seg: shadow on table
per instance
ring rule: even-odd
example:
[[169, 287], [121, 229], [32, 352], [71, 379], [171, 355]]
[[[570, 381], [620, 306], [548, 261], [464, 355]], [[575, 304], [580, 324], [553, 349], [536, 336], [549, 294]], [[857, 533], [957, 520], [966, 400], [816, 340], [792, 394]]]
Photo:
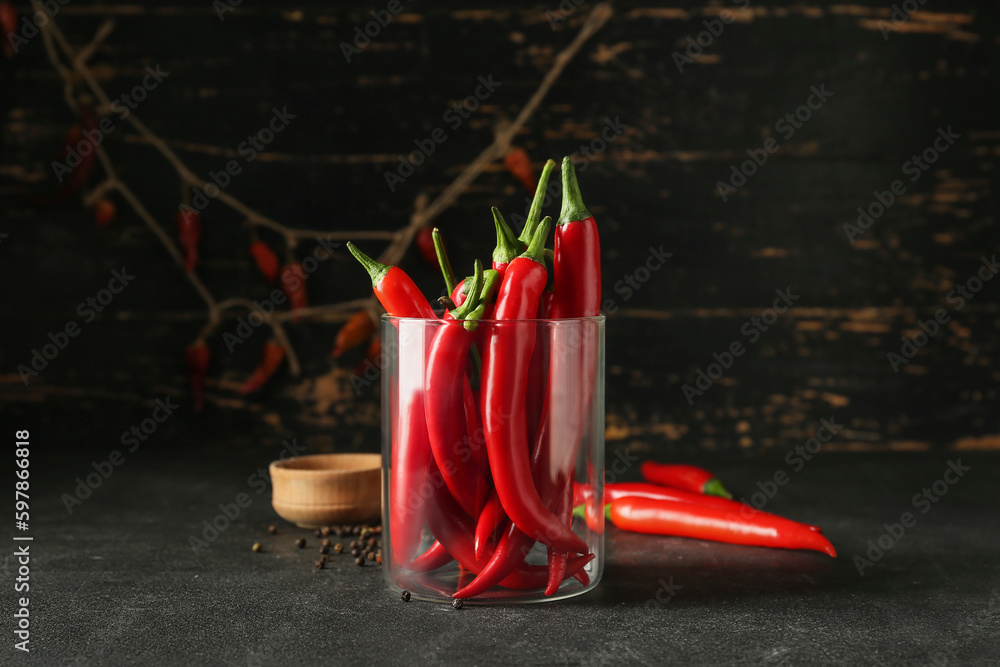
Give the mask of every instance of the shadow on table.
[[748, 547], [680, 538], [656, 537], [613, 531], [607, 538], [605, 567], [600, 586], [580, 599], [578, 603], [603, 605], [629, 603], [651, 606], [700, 604], [737, 596], [771, 595], [824, 590], [832, 586], [842, 586], [848, 581], [845, 567], [851, 568], [854, 579], [860, 579], [849, 562], [843, 556], [835, 560], [818, 552]]

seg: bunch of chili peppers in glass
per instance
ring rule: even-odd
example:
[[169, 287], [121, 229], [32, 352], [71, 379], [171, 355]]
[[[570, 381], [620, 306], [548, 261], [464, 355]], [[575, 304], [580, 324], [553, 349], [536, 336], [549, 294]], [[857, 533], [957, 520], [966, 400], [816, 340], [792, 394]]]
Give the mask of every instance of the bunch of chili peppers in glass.
[[[348, 248], [369, 272], [375, 294], [388, 313], [384, 341], [398, 338], [396, 372], [387, 372], [382, 398], [391, 439], [386, 503], [391, 571], [400, 575], [393, 583], [421, 582], [424, 590], [459, 599], [493, 597], [500, 591], [532, 591], [537, 596], [586, 590], [599, 575], [600, 536], [582, 522], [574, 533], [572, 497], [577, 474], [597, 482], [603, 468], [594, 460], [603, 456], [603, 398], [601, 391], [600, 249], [596, 222], [583, 203], [572, 164], [567, 157], [562, 163], [562, 209], [557, 223], [541, 215], [548, 181], [557, 164], [550, 160], [544, 165], [523, 231], [516, 235], [496, 208], [492, 210], [497, 242], [488, 270], [477, 260], [472, 275], [457, 282], [437, 229], [431, 235], [448, 292], [441, 318], [402, 269], [379, 264], [348, 243]], [[453, 580], [443, 583], [441, 569], [457, 561]], [[554, 227], [554, 249], [545, 248]]]

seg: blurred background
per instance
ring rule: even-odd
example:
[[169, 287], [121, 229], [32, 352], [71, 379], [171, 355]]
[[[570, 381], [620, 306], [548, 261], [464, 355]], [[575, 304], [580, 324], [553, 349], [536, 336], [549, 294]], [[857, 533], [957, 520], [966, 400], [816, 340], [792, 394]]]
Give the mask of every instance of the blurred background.
[[[525, 150], [535, 177], [546, 159], [572, 155], [585, 200], [601, 225], [607, 338], [607, 450], [668, 459], [784, 453], [814, 436], [825, 419], [834, 434], [823, 450], [860, 452], [998, 449], [998, 298], [996, 189], [1000, 133], [996, 3], [875, 3], [800, 5], [762, 1], [655, 4], [615, 1], [612, 10], [578, 0], [514, 6], [483, 3], [242, 3], [235, 0], [130, 4], [50, 1], [43, 22], [27, 2], [2, 3], [9, 56], [0, 63], [3, 150], [0, 154], [0, 278], [3, 282], [0, 409], [9, 428], [28, 428], [47, 448], [108, 453], [162, 402], [176, 406], [142, 441], [159, 449], [278, 452], [289, 437], [311, 452], [378, 450], [380, 418], [377, 370], [364, 363], [369, 340], [336, 358], [330, 355], [338, 331], [370, 294], [370, 280], [340, 244], [352, 239], [372, 257], [387, 251], [431, 297], [442, 293], [441, 278], [412, 241], [422, 222], [441, 228], [460, 276], [494, 247], [490, 205], [518, 221], [530, 196], [510, 150]], [[297, 322], [283, 316], [279, 323], [302, 369], [296, 376], [286, 360], [260, 391], [241, 396], [239, 389], [262, 359], [272, 327], [250, 325], [245, 300], [210, 317], [207, 301], [274, 299], [248, 248], [262, 240], [282, 264], [315, 256], [306, 286], [311, 309]], [[176, 214], [196, 179], [211, 179], [227, 197], [205, 198], [194, 283], [182, 265]], [[196, 412], [184, 351], [201, 336], [210, 351], [203, 410]], [[89, 165], [65, 168], [88, 127], [104, 152]], [[544, 96], [525, 119], [517, 117], [551, 72]], [[467, 188], [446, 189], [481, 164]], [[558, 213], [558, 193], [545, 212]]]

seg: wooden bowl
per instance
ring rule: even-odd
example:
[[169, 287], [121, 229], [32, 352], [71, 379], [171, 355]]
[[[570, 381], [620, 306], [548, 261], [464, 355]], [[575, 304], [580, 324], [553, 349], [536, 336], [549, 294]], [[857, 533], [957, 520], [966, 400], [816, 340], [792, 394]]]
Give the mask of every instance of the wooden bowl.
[[337, 523], [362, 523], [378, 519], [381, 514], [381, 454], [321, 454], [284, 459], [270, 463], [272, 486], [272, 505], [279, 516], [303, 528], [314, 528]]

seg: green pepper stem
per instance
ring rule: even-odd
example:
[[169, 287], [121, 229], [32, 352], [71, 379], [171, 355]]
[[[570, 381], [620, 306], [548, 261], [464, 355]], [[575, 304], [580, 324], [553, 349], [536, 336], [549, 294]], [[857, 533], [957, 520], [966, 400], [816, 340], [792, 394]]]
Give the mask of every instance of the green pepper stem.
[[469, 319], [475, 311], [479, 308], [480, 304], [479, 294], [482, 288], [483, 282], [483, 270], [482, 263], [477, 259], [475, 263], [474, 273], [472, 279], [472, 283], [467, 297], [461, 305], [450, 311], [453, 317], [457, 320], [462, 320]]
[[523, 252], [525, 248], [525, 244], [520, 242], [504, 219], [499, 210], [494, 206], [492, 210], [496, 231], [497, 239], [497, 243], [492, 255], [492, 259], [495, 264], [507, 264]]
[[724, 486], [718, 478], [712, 478], [703, 485], [702, 491], [707, 495], [719, 496], [728, 499], [732, 500], [732, 495]]
[[452, 266], [439, 229], [435, 227], [432, 231], [432, 237], [436, 254], [444, 279], [448, 295], [452, 293], [457, 282], [455, 276]]
[[546, 161], [538, 181], [534, 195], [523, 230], [519, 236], [519, 240], [527, 246], [541, 217], [541, 210], [547, 194], [547, 187], [550, 176], [553, 170], [556, 166], [556, 162], [550, 159]]
[[583, 202], [573, 164], [569, 157], [564, 157], [562, 164], [562, 205], [560, 215], [557, 224], [565, 224], [570, 222], [583, 220], [592, 216]]
[[546, 216], [538, 225], [526, 250], [519, 256], [541, 263], [544, 267], [544, 257], [545, 245], [549, 231], [551, 227], [551, 217]]
[[374, 260], [362, 252], [353, 244], [348, 241], [347, 247], [353, 256], [359, 261], [369, 274], [371, 279], [373, 288], [376, 288], [381, 281], [385, 276], [393, 267], [382, 264]]

